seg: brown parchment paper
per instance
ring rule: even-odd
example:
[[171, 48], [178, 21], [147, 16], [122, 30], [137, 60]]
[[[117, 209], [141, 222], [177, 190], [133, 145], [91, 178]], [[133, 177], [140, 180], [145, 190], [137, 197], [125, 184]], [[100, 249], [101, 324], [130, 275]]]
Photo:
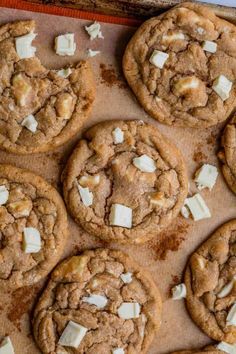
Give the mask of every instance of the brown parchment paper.
[[[155, 125], [180, 148], [183, 154], [188, 168], [191, 193], [196, 192], [196, 188], [192, 180], [193, 173], [204, 161], [218, 166], [216, 155], [218, 149], [219, 137], [223, 125], [202, 131], [190, 129], [175, 128], [162, 125], [153, 120], [143, 111], [126, 85], [121, 73], [121, 60], [124, 49], [135, 29], [124, 26], [108, 24], [102, 24], [102, 29], [105, 39], [90, 41], [84, 29], [88, 21], [8, 9], [0, 8], [0, 24], [19, 19], [36, 19], [38, 36], [35, 43], [38, 49], [37, 53], [43, 64], [51, 68], [60, 68], [64, 65], [86, 57], [86, 48], [98, 49], [102, 53], [91, 60], [97, 85], [97, 93], [92, 115], [83, 130], [97, 122], [109, 119], [141, 119]], [[175, 350], [200, 347], [212, 341], [198, 329], [186, 312], [184, 301], [173, 301], [170, 297], [170, 287], [181, 281], [186, 262], [189, 256], [198, 245], [210, 235], [212, 231], [225, 222], [236, 216], [236, 198], [227, 187], [221, 173], [212, 192], [202, 190], [202, 194], [211, 211], [213, 218], [197, 222], [183, 219], [180, 215], [167, 230], [147, 244], [138, 246], [118, 246], [113, 244], [108, 247], [121, 248], [139, 262], [142, 266], [150, 271], [161, 292], [163, 303], [163, 316], [162, 325], [150, 349], [149, 354], [167, 353]], [[3, 294], [0, 288], [0, 337], [10, 335], [14, 345], [16, 354], [33, 354], [40, 353], [35, 344], [31, 333], [30, 322], [33, 307], [45, 283], [46, 279], [40, 283], [28, 288], [23, 288], [11, 293]], [[0, 151], [0, 163], [7, 163], [30, 169], [45, 178], [61, 191], [60, 180], [60, 175], [68, 156], [81, 135], [78, 135], [63, 147], [49, 153], [29, 156], [17, 156]], [[70, 237], [63, 258], [91, 247], [104, 246], [93, 237], [86, 233], [69, 218]], [[76, 33], [77, 51], [73, 58], [58, 57], [52, 49], [54, 37], [59, 33], [72, 32]]]

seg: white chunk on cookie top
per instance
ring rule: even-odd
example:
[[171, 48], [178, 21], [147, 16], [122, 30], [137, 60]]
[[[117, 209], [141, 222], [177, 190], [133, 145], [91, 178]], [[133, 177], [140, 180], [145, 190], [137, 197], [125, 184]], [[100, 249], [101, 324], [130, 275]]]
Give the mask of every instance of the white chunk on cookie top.
[[210, 218], [211, 216], [211, 215], [210, 211], [201, 195], [200, 194], [196, 194], [192, 197], [188, 198], [185, 200], [185, 204], [189, 209], [192, 215], [194, 220], [197, 221], [207, 218]]
[[73, 56], [75, 52], [76, 48], [76, 44], [74, 38], [74, 33], [66, 33], [68, 34], [59, 35], [59, 36], [55, 38], [55, 46], [56, 54], [57, 54], [61, 56]]
[[211, 53], [216, 53], [217, 49], [217, 43], [214, 43], [216, 42], [206, 40], [206, 41], [203, 42], [202, 45], [203, 50]]
[[138, 318], [140, 314], [141, 308], [140, 309], [140, 304], [136, 302], [123, 302], [118, 309], [118, 313], [119, 317], [127, 320], [130, 319]]
[[72, 321], [69, 321], [61, 336], [60, 337], [58, 344], [62, 346], [66, 346], [74, 348], [78, 348], [81, 342], [86, 334], [88, 330], [87, 328], [79, 324]]
[[112, 352], [112, 354], [125, 354], [124, 349], [122, 348], [115, 348]]
[[225, 342], [221, 341], [223, 342], [218, 343], [216, 346], [216, 348], [226, 353], [231, 354], [236, 354], [236, 344], [229, 344]]
[[115, 203], [117, 204], [112, 204], [109, 217], [109, 221], [110, 225], [114, 226], [118, 226], [128, 228], [132, 228], [132, 209], [124, 205]]
[[82, 203], [87, 207], [91, 206], [93, 203], [93, 193], [91, 192], [90, 191], [88, 187], [83, 187], [76, 181], [77, 186], [80, 196]]
[[223, 101], [227, 100], [230, 96], [230, 94], [232, 87], [233, 83], [225, 76], [224, 75], [220, 75], [220, 76], [216, 78], [213, 84], [212, 88]]
[[99, 22], [96, 21], [89, 26], [85, 26], [85, 30], [86, 30], [90, 37], [90, 40], [93, 40], [97, 38], [103, 39], [104, 38], [101, 31], [101, 26]]
[[226, 320], [226, 325], [229, 326], [236, 326], [236, 303], [234, 303], [231, 307], [228, 313]]
[[232, 280], [229, 282], [218, 292], [217, 297], [219, 298], [223, 298], [230, 294], [234, 286], [236, 280], [236, 276], [234, 276]]
[[198, 169], [195, 175], [195, 183], [196, 183], [199, 190], [206, 188], [209, 188], [211, 191], [214, 186], [216, 182], [218, 175], [218, 171], [216, 167], [212, 165], [208, 164], [204, 164], [200, 169]]
[[79, 181], [79, 185], [83, 187], [97, 187], [95, 186], [99, 185], [101, 179], [99, 174], [95, 175], [85, 175], [80, 177]]
[[62, 69], [58, 71], [57, 70], [57, 75], [63, 78], [67, 78], [71, 75], [72, 71], [71, 68], [65, 68], [67, 69]]
[[186, 298], [187, 290], [186, 292], [186, 287], [184, 283], [182, 283], [180, 284], [175, 286], [171, 289], [172, 295], [172, 299], [175, 300], [179, 300], [185, 298]]
[[92, 294], [91, 293], [88, 297], [84, 297], [83, 296], [82, 301], [87, 303], [91, 305], [95, 305], [98, 309], [102, 309], [107, 305], [108, 301], [107, 297], [102, 295]]
[[15, 38], [15, 43], [16, 51], [20, 59], [26, 59], [31, 58], [35, 56], [36, 48], [32, 46], [32, 42], [36, 37], [38, 35], [32, 32], [25, 35], [18, 37]]
[[166, 43], [170, 43], [178, 40], [185, 40], [185, 36], [184, 33], [180, 32], [173, 32], [175, 33], [166, 34], [162, 36], [162, 42]]
[[161, 69], [163, 69], [164, 66], [169, 57], [169, 54], [158, 50], [154, 50], [149, 60], [151, 64], [152, 64], [158, 68]]
[[32, 227], [25, 227], [23, 231], [23, 249], [25, 253], [38, 253], [41, 249], [41, 238], [40, 233], [36, 228]]
[[15, 354], [14, 348], [12, 344], [11, 340], [9, 336], [5, 337], [2, 341], [0, 345], [0, 354]]
[[120, 277], [125, 284], [127, 284], [131, 283], [133, 279], [132, 280], [132, 275], [134, 275], [130, 272], [126, 272], [128, 273], [122, 273], [120, 276]]
[[140, 171], [144, 172], [151, 173], [155, 172], [156, 168], [156, 164], [154, 160], [145, 154], [142, 155], [142, 156], [134, 158], [133, 161], [134, 166], [140, 170]]
[[8, 200], [9, 196], [9, 192], [5, 185], [0, 185], [0, 205], [4, 205]]
[[35, 133], [37, 130], [38, 123], [34, 116], [31, 114], [29, 115], [23, 119], [23, 120], [21, 124], [22, 126], [26, 128], [33, 133]]
[[123, 143], [124, 139], [124, 132], [118, 127], [116, 128], [112, 131], [113, 140], [114, 144], [118, 144]]

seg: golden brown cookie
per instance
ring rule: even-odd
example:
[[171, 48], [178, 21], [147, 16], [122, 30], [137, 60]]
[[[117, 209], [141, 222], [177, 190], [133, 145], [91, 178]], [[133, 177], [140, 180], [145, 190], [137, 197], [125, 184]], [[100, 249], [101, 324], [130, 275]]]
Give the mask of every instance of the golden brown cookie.
[[187, 350], [179, 351], [172, 352], [171, 354], [221, 354], [225, 353], [225, 352], [218, 349], [212, 345], [210, 346], [208, 346], [202, 349]]
[[94, 98], [95, 92], [95, 86], [91, 69], [87, 61], [81, 61], [74, 67], [70, 68], [71, 74], [66, 78], [60, 76], [58, 71], [54, 70], [48, 70], [42, 65], [37, 57], [33, 57], [26, 59], [20, 59], [16, 45], [17, 38], [35, 31], [35, 21], [20, 21], [18, 22], [10, 23], [0, 27], [0, 147], [8, 151], [19, 154], [24, 154], [40, 152], [45, 152], [65, 143], [75, 134], [80, 130], [82, 125], [87, 120]]
[[226, 126], [223, 133], [221, 141], [221, 150], [218, 155], [219, 158], [222, 164], [222, 171], [226, 181], [228, 185], [235, 194], [236, 194], [236, 115], [233, 116], [233, 117]]
[[[146, 354], [155, 332], [160, 328], [162, 302], [157, 288], [149, 275], [138, 265], [125, 254], [119, 251], [104, 249], [98, 249], [85, 252], [81, 255], [67, 259], [56, 268], [51, 275], [50, 280], [35, 309], [33, 321], [34, 337], [39, 347], [44, 354], [64, 353], [81, 353], [92, 354], [115, 353], [115, 349], [123, 349], [124, 353]], [[70, 335], [67, 342], [62, 335], [71, 320], [74, 327], [82, 326], [83, 330], [80, 340], [76, 334], [72, 341]]]
[[63, 201], [57, 191], [42, 178], [28, 171], [8, 165], [0, 165], [0, 289], [6, 288], [13, 289], [34, 284], [47, 275], [60, 259], [67, 239], [67, 216]]
[[189, 312], [192, 318], [201, 329], [210, 337], [218, 341], [223, 341], [229, 343], [236, 343], [236, 310], [235, 306], [236, 296], [236, 246], [236, 220], [232, 220], [222, 226], [206, 241], [193, 253], [188, 263], [185, 275], [185, 283], [187, 290], [186, 304]]
[[83, 228], [92, 234], [106, 241], [142, 243], [155, 236], [167, 226], [177, 215], [182, 206], [187, 194], [188, 185], [185, 165], [181, 154], [156, 128], [141, 121], [109, 121], [100, 123], [89, 129], [84, 135], [84, 139], [79, 142], [68, 162], [62, 177], [64, 185], [64, 197], [70, 213]]
[[219, 18], [207, 7], [191, 3], [184, 3], [159, 16], [151, 19], [142, 24], [129, 43], [126, 49], [123, 60], [123, 69], [127, 80], [134, 93], [145, 110], [154, 118], [165, 124], [201, 128], [212, 126], [226, 119], [236, 106], [236, 88], [235, 84], [236, 74], [236, 52], [235, 48], [236, 26]]

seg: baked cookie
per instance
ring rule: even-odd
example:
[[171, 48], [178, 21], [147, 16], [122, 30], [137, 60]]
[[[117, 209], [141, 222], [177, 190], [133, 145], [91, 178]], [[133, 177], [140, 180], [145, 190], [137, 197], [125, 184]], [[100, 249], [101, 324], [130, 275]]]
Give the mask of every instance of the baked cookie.
[[67, 236], [67, 216], [63, 201], [57, 191], [42, 178], [28, 171], [8, 165], [0, 165], [0, 288], [15, 289], [24, 286], [28, 286], [37, 282], [49, 273], [59, 260], [63, 252]]
[[83, 61], [65, 71], [48, 70], [42, 65], [37, 57], [33, 57], [21, 59], [22, 57], [34, 55], [34, 47], [30, 47], [27, 43], [34, 38], [35, 21], [20, 21], [18, 22], [10, 23], [0, 27], [0, 147], [8, 151], [19, 154], [24, 154], [48, 151], [68, 141], [72, 136], [78, 132], [88, 116], [94, 99], [95, 86], [91, 69], [88, 62]]
[[172, 352], [171, 354], [221, 354], [225, 353], [225, 352], [216, 348], [215, 346], [211, 345], [212, 346], [208, 346], [202, 349], [187, 350], [179, 351]]
[[235, 261], [236, 257], [236, 219], [223, 225], [205, 242], [193, 253], [188, 263], [185, 275], [185, 283], [187, 290], [186, 304], [189, 312], [192, 318], [201, 329], [210, 337], [218, 341], [223, 341], [229, 343], [236, 343], [236, 281], [236, 265]]
[[146, 111], [154, 118], [165, 124], [201, 128], [212, 126], [226, 119], [236, 106], [236, 51], [235, 47], [236, 29], [234, 25], [219, 18], [207, 7], [191, 3], [184, 3], [159, 16], [151, 19], [142, 24], [129, 43], [125, 52], [123, 60], [123, 69], [127, 80], [134, 93]]
[[223, 133], [221, 141], [221, 150], [218, 155], [219, 158], [222, 163], [222, 171], [226, 181], [228, 185], [235, 194], [236, 194], [236, 115], [234, 115], [232, 119], [230, 121], [226, 126]]
[[144, 242], [156, 235], [166, 227], [177, 215], [186, 197], [188, 186], [185, 164], [180, 153], [156, 128], [141, 121], [109, 121], [98, 124], [88, 130], [70, 157], [62, 177], [64, 184], [64, 197], [70, 212], [77, 222], [90, 233], [108, 242], [113, 241], [125, 243], [130, 242], [137, 243]]
[[53, 272], [49, 282], [36, 307], [33, 320], [34, 337], [39, 347], [44, 354], [65, 353], [98, 354], [111, 353], [116, 354], [133, 353], [146, 353], [155, 333], [160, 328], [162, 303], [158, 290], [149, 275], [125, 254], [119, 251], [104, 249], [98, 249], [85, 252], [81, 255], [70, 258], [61, 263]]

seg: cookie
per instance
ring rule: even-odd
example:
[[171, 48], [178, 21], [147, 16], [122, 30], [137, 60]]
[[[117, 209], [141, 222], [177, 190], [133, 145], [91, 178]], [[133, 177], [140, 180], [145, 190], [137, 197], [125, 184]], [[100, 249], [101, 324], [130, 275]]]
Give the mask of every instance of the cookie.
[[123, 68], [126, 79], [143, 108], [154, 118], [165, 124], [176, 126], [185, 126], [203, 128], [215, 125], [220, 122], [225, 120], [236, 106], [236, 52], [234, 43], [236, 39], [236, 26], [217, 17], [208, 7], [191, 3], [184, 3], [163, 14], [146, 21], [137, 31], [127, 46], [123, 59]]
[[0, 288], [13, 289], [34, 284], [47, 275], [59, 260], [62, 254], [67, 237], [67, 216], [63, 201], [57, 191], [42, 178], [28, 171], [8, 165], [0, 165]]
[[207, 348], [199, 349], [189, 350], [177, 351], [170, 353], [173, 354], [221, 354], [225, 353], [225, 352], [218, 349], [212, 345], [210, 346], [205, 347]]
[[63, 182], [64, 198], [71, 214], [74, 218], [85, 230], [107, 242], [113, 241], [123, 243], [127, 242], [138, 243], [144, 242], [156, 235], [166, 227], [177, 215], [186, 197], [188, 186], [185, 164], [180, 153], [156, 128], [141, 121], [109, 121], [98, 124], [88, 130], [70, 157], [62, 177]]
[[236, 220], [232, 220], [222, 226], [205, 242], [193, 253], [188, 263], [185, 275], [185, 283], [187, 290], [186, 304], [189, 312], [192, 318], [199, 327], [210, 337], [215, 340], [230, 343], [232, 344], [236, 342], [236, 310], [235, 306], [236, 296], [236, 266], [235, 262], [236, 256]]
[[99, 249], [84, 252], [80, 255], [67, 259], [54, 270], [47, 286], [35, 308], [33, 323], [34, 337], [43, 354], [62, 353], [79, 353], [93, 354], [114, 353], [119, 349], [118, 353], [146, 353], [155, 333], [159, 329], [161, 318], [161, 310], [162, 306], [159, 292], [149, 275], [139, 266], [125, 254], [119, 251], [104, 249]]
[[87, 61], [82, 61], [65, 72], [68, 76], [63, 78], [63, 73], [60, 71], [46, 69], [40, 62], [36, 56], [20, 60], [21, 48], [17, 51], [16, 40], [25, 35], [32, 33], [35, 29], [35, 21], [20, 21], [18, 22], [10, 23], [0, 27], [0, 147], [13, 153], [22, 154], [27, 154], [39, 152], [44, 152], [52, 149], [65, 143], [80, 130], [82, 125], [88, 118], [94, 98], [95, 85], [92, 72], [90, 66]]
[[223, 133], [221, 141], [221, 149], [218, 155], [219, 158], [222, 164], [221, 166], [224, 177], [228, 185], [235, 194], [236, 194], [236, 115], [234, 115], [232, 119], [230, 121], [226, 126]]

